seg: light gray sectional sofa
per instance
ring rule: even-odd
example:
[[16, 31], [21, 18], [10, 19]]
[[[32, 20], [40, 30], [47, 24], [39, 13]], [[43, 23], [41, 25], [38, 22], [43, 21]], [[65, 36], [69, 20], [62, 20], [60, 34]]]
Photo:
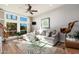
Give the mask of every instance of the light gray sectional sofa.
[[[35, 36], [39, 36], [37, 37], [39, 39], [41, 40], [41, 39], [45, 39], [48, 42], [48, 44], [51, 44], [53, 46], [53, 45], [56, 45], [56, 44], [59, 41], [59, 35], [58, 32], [56, 30], [44, 30], [39, 32], [39, 31], [34, 31], [34, 32], [32, 32]], [[28, 34], [25, 35], [23, 35], [23, 39], [26, 39], [27, 42], [29, 39], [27, 39]], [[29, 34], [30, 35], [30, 34]], [[32, 37], [32, 36], [31, 37]], [[38, 37], [39, 37], [39, 38]]]

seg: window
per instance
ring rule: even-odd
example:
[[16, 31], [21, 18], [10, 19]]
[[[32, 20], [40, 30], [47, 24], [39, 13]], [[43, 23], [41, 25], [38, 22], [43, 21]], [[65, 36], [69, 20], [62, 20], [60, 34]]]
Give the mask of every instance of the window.
[[16, 35], [17, 29], [17, 23], [13, 23], [7, 22], [6, 26], [7, 24], [7, 29], [9, 33], [10, 36], [12, 36]]
[[27, 21], [27, 18], [25, 17], [20, 17], [20, 21]]
[[6, 18], [9, 19], [11, 19], [11, 15], [10, 14], [6, 14]]
[[6, 14], [6, 18], [8, 19], [17, 20], [17, 16], [15, 15], [10, 14]]
[[21, 34], [23, 34], [27, 33], [27, 24], [25, 24], [21, 23], [20, 26]]
[[14, 15], [13, 14], [11, 19], [13, 20], [17, 20], [17, 16]]
[[22, 26], [26, 27], [28, 25], [26, 24], [20, 24], [20, 26]]

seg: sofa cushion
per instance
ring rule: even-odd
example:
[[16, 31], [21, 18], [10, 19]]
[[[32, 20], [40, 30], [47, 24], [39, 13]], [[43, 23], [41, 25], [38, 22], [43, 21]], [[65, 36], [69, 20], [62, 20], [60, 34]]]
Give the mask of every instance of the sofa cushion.
[[42, 31], [41, 35], [46, 36], [46, 31]]
[[48, 37], [53, 37], [51, 36], [56, 34], [56, 30], [48, 30], [46, 33], [47, 38]]

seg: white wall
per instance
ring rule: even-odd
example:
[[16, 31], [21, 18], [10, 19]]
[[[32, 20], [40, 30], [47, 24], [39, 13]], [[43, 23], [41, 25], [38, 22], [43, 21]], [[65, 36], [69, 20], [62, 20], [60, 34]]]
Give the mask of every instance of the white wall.
[[36, 17], [35, 17], [33, 21], [36, 21], [37, 23], [37, 24], [34, 28], [36, 29], [41, 27], [41, 19], [45, 18], [50, 17], [50, 27], [51, 29], [59, 27], [59, 28], [63, 26], [65, 26], [71, 21], [75, 20], [79, 20], [79, 5], [65, 5], [61, 7], [51, 11], [52, 12], [45, 13]]
[[[77, 20], [79, 20], [79, 5], [73, 4], [75, 5], [71, 4], [69, 5], [64, 5], [56, 9], [46, 13], [40, 15], [36, 17], [34, 17], [33, 21], [36, 21], [37, 23], [34, 27], [33, 25], [33, 29], [37, 29], [41, 28], [41, 19], [45, 18], [50, 17], [50, 29], [60, 29], [62, 27], [66, 27], [70, 21]], [[75, 24], [75, 26], [74, 30], [79, 30], [79, 23]]]

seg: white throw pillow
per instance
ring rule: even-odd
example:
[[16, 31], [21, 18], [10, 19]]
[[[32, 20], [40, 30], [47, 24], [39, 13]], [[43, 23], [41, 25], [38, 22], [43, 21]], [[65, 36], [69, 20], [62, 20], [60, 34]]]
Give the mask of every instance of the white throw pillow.
[[29, 41], [29, 39], [25, 33], [23, 36], [23, 40], [24, 39], [27, 41]]

